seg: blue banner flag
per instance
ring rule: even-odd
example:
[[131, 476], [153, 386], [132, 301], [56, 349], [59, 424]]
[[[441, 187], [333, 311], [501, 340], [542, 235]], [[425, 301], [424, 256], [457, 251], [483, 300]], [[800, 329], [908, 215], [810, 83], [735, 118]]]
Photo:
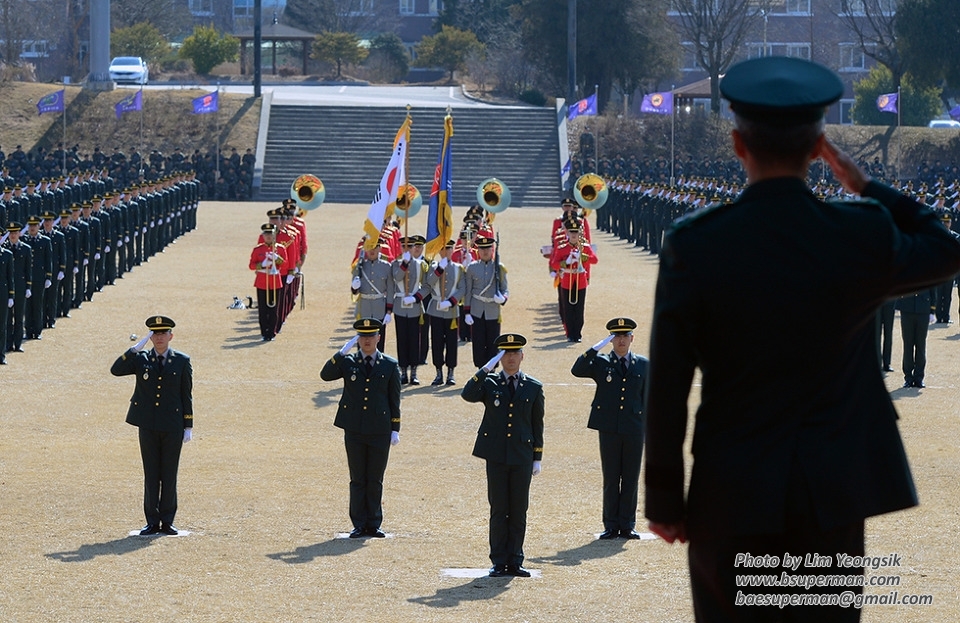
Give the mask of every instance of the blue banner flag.
[[122, 98], [115, 106], [115, 110], [117, 119], [120, 119], [124, 113], [132, 111], [138, 111], [142, 110], [142, 90], [138, 90], [135, 94]]
[[568, 120], [572, 120], [577, 117], [583, 115], [597, 115], [597, 96], [595, 94], [577, 102], [569, 108], [568, 116]]
[[650, 94], [644, 95], [641, 105], [641, 113], [668, 114], [673, 114], [673, 92], [659, 92]]
[[65, 90], [62, 89], [58, 91], [44, 96], [37, 102], [38, 115], [51, 112], [63, 112], [65, 108]]
[[952, 119], [956, 120], [960, 120], [960, 104], [949, 111], [949, 114]]
[[876, 103], [879, 110], [885, 112], [898, 113], [898, 93], [896, 93], [883, 94], [879, 96]]
[[193, 114], [205, 114], [215, 112], [218, 110], [218, 91], [214, 91], [192, 100], [193, 106]]
[[448, 114], [444, 120], [444, 134], [430, 195], [427, 229], [427, 240], [424, 252], [428, 257], [434, 256], [445, 244], [451, 236], [453, 228], [452, 221], [452, 210], [448, 200], [452, 191], [451, 150], [451, 141], [453, 133], [453, 118]]

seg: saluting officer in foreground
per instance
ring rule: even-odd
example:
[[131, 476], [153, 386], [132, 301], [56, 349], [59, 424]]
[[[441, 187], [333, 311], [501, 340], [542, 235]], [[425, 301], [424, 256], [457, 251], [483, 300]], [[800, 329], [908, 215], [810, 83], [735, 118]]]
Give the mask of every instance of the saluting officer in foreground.
[[[575, 377], [594, 379], [597, 384], [587, 427], [598, 431], [603, 485], [603, 500], [602, 517], [604, 530], [598, 538], [603, 539], [623, 538], [639, 540], [640, 536], [635, 530], [645, 422], [644, 411], [648, 361], [645, 357], [634, 354], [630, 350], [637, 324], [633, 319], [620, 317], [610, 320], [606, 325], [609, 336], [589, 349], [577, 359], [570, 371]], [[613, 342], [613, 351], [607, 354], [599, 353], [609, 342]]]
[[[520, 369], [526, 339], [518, 334], [503, 334], [495, 341], [499, 352], [479, 370], [464, 386], [460, 396], [468, 402], [483, 402], [484, 412], [472, 455], [486, 460], [487, 495], [490, 506], [489, 540], [490, 544], [491, 577], [515, 576], [530, 577], [530, 572], [523, 568], [526, 520], [532, 476], [540, 473], [543, 448], [544, 404], [543, 386], [539, 381], [522, 373]], [[490, 374], [499, 361], [503, 369], [500, 374]]]
[[[350, 477], [349, 515], [354, 528], [349, 538], [373, 537], [382, 539], [386, 535], [381, 529], [383, 518], [382, 504], [383, 480], [391, 445], [398, 445], [401, 419], [400, 402], [401, 385], [398, 361], [377, 350], [382, 323], [378, 318], [362, 318], [353, 323], [357, 334], [326, 362], [320, 372], [323, 381], [344, 380], [343, 392], [335, 419], [334, 425], [344, 430], [344, 440]], [[359, 342], [359, 352], [352, 351]]]
[[[144, 511], [147, 524], [140, 532], [141, 537], [157, 534], [178, 535], [178, 530], [173, 524], [177, 510], [177, 477], [182, 445], [192, 440], [193, 415], [192, 398], [192, 364], [187, 354], [169, 348], [175, 322], [167, 316], [154, 316], [146, 320], [148, 335], [118, 358], [110, 369], [114, 376], [135, 375], [135, 388], [125, 422], [139, 428], [139, 443], [144, 472]], [[149, 338], [154, 347], [148, 351], [141, 351]]]

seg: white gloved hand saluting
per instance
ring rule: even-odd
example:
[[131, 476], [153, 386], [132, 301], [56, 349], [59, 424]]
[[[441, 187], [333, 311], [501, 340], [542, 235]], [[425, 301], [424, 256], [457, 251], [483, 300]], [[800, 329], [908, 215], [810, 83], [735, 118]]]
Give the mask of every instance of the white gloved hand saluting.
[[131, 349], [135, 351], [139, 351], [145, 346], [147, 342], [153, 334], [153, 331], [151, 330]]
[[468, 326], [472, 326], [474, 324], [474, 320], [471, 314], [467, 313], [466, 315], [465, 313], [464, 321]]
[[594, 351], [598, 351], [598, 352], [611, 342], [615, 335], [612, 333], [605, 338], [591, 347]]
[[351, 288], [354, 290], [359, 290], [361, 286], [361, 281], [359, 277], [354, 277], [351, 283]]
[[502, 295], [499, 291], [494, 295], [493, 299], [495, 303], [502, 305], [506, 302], [506, 297]]
[[394, 446], [398, 445], [400, 441], [399, 432], [395, 431], [391, 431], [391, 438], [390, 443], [393, 447]]
[[439, 301], [437, 305], [438, 309], [442, 311], [450, 309], [452, 306], [452, 302], [448, 300], [442, 300], [444, 301]]
[[534, 460], [532, 466], [532, 475], [535, 476], [540, 474], [542, 470], [542, 462], [538, 460]]
[[345, 355], [351, 351], [357, 343], [360, 335], [356, 335], [348, 341], [339, 351], [339, 355]]
[[388, 312], [385, 315], [382, 322], [385, 325], [389, 324], [392, 320], [392, 314]]
[[414, 296], [406, 296], [402, 298], [402, 303], [405, 305], [413, 305], [416, 301], [416, 297]]
[[183, 443], [187, 443], [191, 441], [192, 439], [192, 428], [185, 428], [184, 430], [183, 439]]
[[484, 370], [488, 373], [492, 371], [502, 358], [506, 351], [500, 350], [497, 354], [488, 361], [482, 368]]

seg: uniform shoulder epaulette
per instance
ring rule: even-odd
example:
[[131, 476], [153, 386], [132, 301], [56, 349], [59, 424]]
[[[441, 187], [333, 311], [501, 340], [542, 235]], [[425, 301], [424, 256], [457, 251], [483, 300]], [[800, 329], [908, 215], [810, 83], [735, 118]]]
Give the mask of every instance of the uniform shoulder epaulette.
[[715, 203], [704, 206], [687, 214], [681, 216], [673, 222], [671, 229], [676, 230], [690, 227], [712, 216], [728, 209], [736, 204], [736, 201], [731, 203]]

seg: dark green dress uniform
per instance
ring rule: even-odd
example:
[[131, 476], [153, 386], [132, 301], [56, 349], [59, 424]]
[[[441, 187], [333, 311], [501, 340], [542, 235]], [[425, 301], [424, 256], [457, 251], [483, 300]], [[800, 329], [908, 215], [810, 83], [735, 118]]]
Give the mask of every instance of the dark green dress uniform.
[[[19, 239], [15, 245], [9, 238], [4, 244], [5, 248], [12, 253], [13, 273], [14, 305], [9, 308], [9, 321], [4, 329], [7, 333], [7, 351], [23, 352], [22, 345], [24, 333], [24, 322], [26, 294], [28, 290], [32, 292], [32, 249]], [[18, 223], [9, 223], [6, 232], [11, 233], [22, 230], [22, 226]]]
[[[357, 536], [374, 535], [379, 529], [383, 520], [382, 504], [383, 480], [389, 456], [391, 432], [399, 432], [401, 420], [400, 401], [401, 386], [398, 362], [379, 351], [375, 352], [368, 368], [361, 351], [345, 355], [336, 354], [324, 364], [319, 376], [325, 381], [344, 379], [343, 391], [333, 425], [344, 430], [344, 440], [350, 476], [350, 493], [349, 514]], [[374, 334], [379, 332], [382, 323], [376, 319], [365, 318], [357, 321], [355, 327], [367, 322]]]
[[649, 361], [644, 357], [628, 352], [623, 361], [613, 352], [602, 354], [591, 348], [578, 358], [570, 371], [576, 377], [593, 379], [597, 384], [587, 427], [599, 431], [600, 458], [603, 481], [603, 506], [602, 515], [605, 534], [633, 538], [638, 500], [638, 490], [644, 439], [645, 417], [645, 390]]
[[5, 364], [7, 346], [9, 315], [13, 309], [11, 303], [14, 299], [15, 294], [14, 277], [14, 266], [13, 253], [0, 245], [0, 364]]
[[490, 557], [495, 569], [501, 567], [520, 567], [524, 559], [523, 547], [533, 462], [542, 460], [544, 420], [544, 397], [542, 384], [537, 380], [520, 372], [516, 388], [512, 392], [504, 373], [488, 374], [482, 367], [464, 386], [460, 396], [468, 402], [483, 403], [484, 411], [472, 454], [486, 461], [487, 490], [490, 507], [490, 524], [489, 529]]
[[[172, 526], [177, 510], [177, 475], [185, 428], [193, 428], [192, 383], [192, 363], [187, 354], [168, 348], [161, 364], [155, 350], [135, 352], [131, 347], [116, 360], [109, 371], [115, 376], [135, 375], [135, 388], [126, 417], [126, 422], [139, 428], [139, 441], [145, 479], [144, 496], [144, 510], [147, 526]], [[173, 329], [174, 323], [168, 317], [158, 316], [147, 320], [147, 326], [154, 331]]]

